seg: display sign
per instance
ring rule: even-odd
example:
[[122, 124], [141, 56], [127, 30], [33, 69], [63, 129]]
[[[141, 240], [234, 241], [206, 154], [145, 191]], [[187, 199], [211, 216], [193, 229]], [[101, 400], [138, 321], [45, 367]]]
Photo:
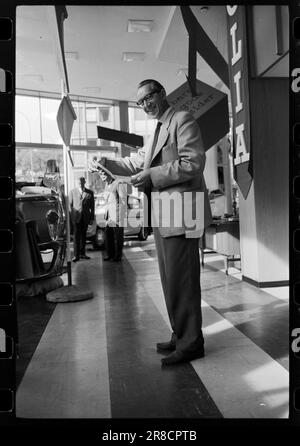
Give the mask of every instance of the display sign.
[[206, 151], [215, 144], [228, 133], [229, 129], [228, 99], [226, 94], [196, 79], [196, 95], [193, 96], [188, 82], [183, 84], [167, 96], [167, 102], [177, 110], [183, 110], [191, 113], [199, 125], [205, 149]]
[[250, 122], [249, 99], [248, 70], [248, 59], [246, 25], [246, 14], [244, 6], [234, 5], [226, 5], [227, 14], [228, 34], [228, 57], [231, 97], [232, 103], [233, 130], [232, 128], [233, 140], [234, 168], [234, 177], [244, 198], [246, 199], [252, 182], [252, 177], [249, 172], [251, 147], [250, 146]]
[[129, 146], [138, 147], [142, 147], [144, 144], [143, 137], [139, 135], [135, 134], [108, 128], [100, 126], [97, 126], [98, 138], [99, 138], [111, 141], [118, 142], [129, 145]]

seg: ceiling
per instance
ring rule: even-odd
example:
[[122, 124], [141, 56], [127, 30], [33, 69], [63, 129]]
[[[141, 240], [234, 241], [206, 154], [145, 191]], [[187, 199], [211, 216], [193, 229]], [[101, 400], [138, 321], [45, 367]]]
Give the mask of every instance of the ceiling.
[[[93, 97], [129, 101], [136, 101], [136, 85], [145, 78], [154, 78], [161, 82], [169, 93], [186, 81], [183, 69], [187, 74], [188, 60], [188, 35], [178, 6], [67, 6], [68, 17], [64, 22], [64, 40], [65, 52], [75, 52], [79, 58], [72, 60], [66, 60], [68, 74], [70, 94]], [[16, 88], [22, 89], [61, 93], [60, 73], [57, 65], [52, 33], [46, 6], [18, 6], [17, 10], [16, 41]], [[206, 10], [201, 6], [191, 6], [192, 12], [227, 62], [226, 14], [224, 6], [209, 6]], [[197, 55], [197, 78], [226, 92], [227, 88], [201, 57]], [[153, 20], [152, 32], [141, 33], [127, 32], [128, 19]], [[145, 52], [144, 61], [126, 62], [122, 60], [122, 52]]]

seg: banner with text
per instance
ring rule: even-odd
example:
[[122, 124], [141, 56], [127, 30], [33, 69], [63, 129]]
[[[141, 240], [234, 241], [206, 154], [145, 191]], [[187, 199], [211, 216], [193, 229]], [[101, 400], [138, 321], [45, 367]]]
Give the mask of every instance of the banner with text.
[[226, 5], [227, 14], [228, 36], [228, 59], [232, 109], [233, 126], [232, 130], [233, 140], [234, 177], [245, 200], [246, 199], [252, 182], [252, 165], [250, 157], [251, 152], [250, 127], [249, 92], [247, 35], [246, 12], [244, 6], [236, 5]]

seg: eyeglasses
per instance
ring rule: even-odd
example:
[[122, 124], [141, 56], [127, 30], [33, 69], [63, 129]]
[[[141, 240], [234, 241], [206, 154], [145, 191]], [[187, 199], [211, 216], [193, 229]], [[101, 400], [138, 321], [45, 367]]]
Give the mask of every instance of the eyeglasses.
[[155, 94], [160, 92], [160, 90], [154, 90], [148, 94], [142, 99], [136, 102], [136, 103], [139, 107], [143, 107], [145, 101], [147, 102], [152, 100], [152, 99], [154, 95]]

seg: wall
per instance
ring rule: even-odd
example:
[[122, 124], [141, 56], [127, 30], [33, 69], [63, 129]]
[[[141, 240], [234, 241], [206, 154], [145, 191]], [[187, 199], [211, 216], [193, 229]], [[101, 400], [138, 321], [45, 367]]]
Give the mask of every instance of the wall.
[[269, 68], [273, 64], [277, 61], [276, 69], [268, 71], [267, 76], [283, 76], [287, 77], [289, 72], [288, 63], [288, 56], [281, 58], [289, 49], [289, 14], [287, 5], [282, 5], [279, 7], [281, 20], [280, 19], [282, 30], [282, 40], [279, 32], [279, 40], [281, 40], [282, 48], [282, 54], [277, 54], [277, 39], [276, 12], [275, 5], [253, 5], [252, 10], [252, 14], [254, 50], [251, 61], [256, 75], [259, 75]]
[[[261, 284], [268, 282], [283, 282], [289, 279], [289, 269], [288, 265], [289, 255], [288, 247], [289, 215], [288, 184], [289, 142], [289, 124], [288, 79], [272, 78], [251, 79], [250, 88], [251, 134], [254, 168], [254, 181], [247, 200], [240, 203], [241, 234], [241, 245], [243, 261], [242, 266], [242, 272], [244, 276]], [[256, 233], [257, 240], [252, 239]], [[253, 266], [255, 261], [258, 266]]]
[[245, 201], [241, 193], [239, 193], [239, 210], [240, 232], [241, 269], [244, 276], [258, 283], [259, 280], [258, 249], [256, 225], [255, 205], [254, 198], [254, 185], [252, 181], [252, 184], [246, 200]]

